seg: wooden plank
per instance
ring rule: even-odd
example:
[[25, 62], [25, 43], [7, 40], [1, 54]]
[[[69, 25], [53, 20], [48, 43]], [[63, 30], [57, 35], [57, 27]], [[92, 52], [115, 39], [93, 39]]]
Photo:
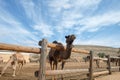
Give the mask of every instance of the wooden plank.
[[47, 70], [46, 72], [46, 76], [61, 75], [68, 74], [72, 74], [70, 73], [74, 74], [72, 73], [78, 73], [87, 72], [88, 74], [88, 69], [69, 69], [71, 70], [68, 69], [66, 70]]
[[108, 69], [110, 75], [111, 73], [111, 68], [110, 59], [110, 55], [108, 55]]
[[[34, 47], [30, 47], [17, 45], [9, 44], [4, 43], [0, 43], [0, 50], [9, 50], [22, 52], [35, 53], [40, 54], [40, 48]], [[65, 51], [66, 47], [58, 45], [52, 43], [48, 43], [47, 46], [53, 48], [60, 50], [62, 49], [63, 50], [64, 49]], [[73, 52], [87, 54], [89, 54], [89, 51], [85, 50], [81, 50], [79, 49], [73, 48], [72, 51]]]
[[114, 56], [110, 56], [110, 58], [120, 59], [120, 57]]
[[120, 70], [120, 58], [118, 62], [119, 62], [118, 66], [119, 64], [119, 72]]
[[94, 71], [93, 76], [96, 76], [104, 74], [108, 74], [110, 72], [108, 71], [102, 71], [100, 72], [95, 72]]
[[41, 46], [41, 50], [40, 61], [39, 60], [40, 64], [40, 68], [39, 71], [40, 73], [38, 79], [39, 80], [46, 80], [45, 71], [46, 73], [46, 62], [47, 48], [47, 40], [43, 39], [42, 42]]
[[93, 80], [93, 53], [94, 52], [90, 51], [90, 59], [89, 72], [89, 80]]
[[105, 68], [97, 68], [99, 69], [95, 69], [94, 72], [99, 72], [109, 70]]
[[[63, 49], [61, 50], [66, 50], [66, 47], [59, 45], [54, 44], [52, 43], [48, 43], [48, 47], [53, 48], [60, 50]], [[85, 54], [89, 54], [90, 52], [91, 51], [77, 49], [78, 48], [72, 48], [72, 52], [81, 53]]]
[[107, 61], [109, 59], [105, 58], [95, 57], [92, 58], [95, 60], [100, 60]]
[[120, 66], [114, 66], [116, 67], [111, 67], [111, 69], [115, 69], [120, 67]]
[[85, 54], [89, 54], [90, 52], [90, 51], [77, 49], [76, 48], [72, 48], [72, 52]]
[[9, 50], [22, 52], [35, 53], [39, 53], [40, 55], [40, 48], [31, 47], [23, 46], [16, 45], [10, 44], [0, 43], [0, 50]]

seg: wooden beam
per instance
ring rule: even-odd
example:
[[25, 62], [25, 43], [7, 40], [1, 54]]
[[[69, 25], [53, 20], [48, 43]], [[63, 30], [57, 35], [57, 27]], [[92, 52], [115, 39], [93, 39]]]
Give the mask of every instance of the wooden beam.
[[107, 61], [109, 59], [105, 58], [95, 57], [92, 58], [95, 60], [100, 60]]
[[[51, 48], [54, 48], [59, 50], [63, 49], [61, 50], [66, 50], [66, 47], [59, 45], [54, 44], [52, 43], [48, 43], [48, 45], [47, 46]], [[81, 53], [85, 54], [89, 54], [90, 52], [91, 51], [77, 49], [78, 48], [72, 48], [72, 52]]]
[[72, 74], [70, 73], [74, 74], [72, 73], [78, 73], [87, 72], [88, 74], [88, 69], [69, 69], [71, 70], [68, 69], [66, 70], [47, 70], [46, 72], [46, 76], [61, 75], [68, 74]]
[[[4, 43], [0, 43], [0, 50], [7, 50], [18, 51], [22, 52], [35, 53], [40, 54], [40, 48], [34, 47], [30, 47], [17, 45], [9, 44]], [[54, 48], [59, 50], [64, 49], [65, 51], [66, 47], [58, 45], [52, 43], [48, 43], [48, 45], [47, 46], [51, 48]], [[89, 54], [89, 51], [85, 50], [82, 50], [74, 48], [73, 47], [72, 52], [73, 52], [87, 54]]]
[[104, 74], [108, 74], [110, 72], [108, 71], [102, 71], [100, 72], [95, 72], [94, 71], [93, 76], [96, 76]]
[[39, 70], [40, 74], [39, 75], [38, 80], [46, 80], [45, 71], [46, 73], [46, 63], [47, 49], [47, 41], [48, 40], [44, 39], [42, 41], [41, 48], [40, 62], [39, 60], [40, 63], [40, 67]]
[[90, 59], [89, 63], [90, 61], [89, 66], [89, 80], [93, 80], [93, 53], [94, 52], [90, 51]]
[[120, 70], [120, 58], [119, 60], [119, 72]]
[[0, 50], [7, 50], [18, 51], [22, 52], [35, 53], [39, 53], [40, 55], [40, 48], [30, 47], [17, 45], [10, 44], [0, 43]]
[[111, 68], [110, 59], [110, 55], [108, 55], [108, 70], [110, 75], [112, 73]]
[[113, 56], [109, 56], [111, 57], [109, 58], [120, 59], [120, 57]]
[[120, 66], [114, 66], [116, 67], [111, 67], [111, 69], [115, 69], [118, 68], [118, 70]]

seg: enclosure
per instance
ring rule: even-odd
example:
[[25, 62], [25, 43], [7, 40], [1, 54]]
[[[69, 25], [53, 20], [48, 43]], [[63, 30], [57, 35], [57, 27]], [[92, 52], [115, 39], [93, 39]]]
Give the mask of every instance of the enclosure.
[[[92, 52], [88, 51], [82, 50], [73, 49], [74, 52], [78, 52], [88, 54], [86, 55], [90, 55], [90, 61], [86, 62], [70, 62], [68, 61], [65, 66], [65, 69], [63, 70], [50, 71], [49, 63], [44, 62], [46, 57], [43, 57], [47, 52], [46, 53], [47, 46], [51, 46], [49, 45], [45, 45], [44, 41], [43, 40], [43, 44], [42, 47], [44, 48], [38, 49], [40, 48], [35, 48], [25, 47], [17, 46], [17, 49], [15, 45], [8, 45], [10, 46], [6, 48], [9, 50], [21, 51], [30, 52], [41, 53], [40, 65], [37, 63], [27, 63], [24, 67], [21, 73], [16, 74], [20, 76], [15, 77], [11, 77], [10, 75], [11, 69], [9, 68], [7, 72], [4, 76], [1, 77], [1, 79], [8, 80], [6, 79], [11, 80], [9, 79], [13, 80], [20, 79], [26, 80], [29, 79], [33, 80], [38, 79], [38, 78], [35, 77], [34, 74], [35, 71], [40, 69], [41, 75], [47, 79], [51, 79], [52, 76], [48, 76], [51, 75], [56, 75], [57, 73], [57, 76], [54, 76], [59, 79], [61, 77], [61, 73], [62, 74], [65, 74], [63, 75], [62, 76], [65, 80], [74, 79], [86, 79], [86, 78], [90, 80], [91, 80], [95, 77], [94, 76], [100, 75], [105, 73], [106, 74], [111, 74], [111, 63], [109, 62], [110, 56], [109, 56], [107, 60], [108, 60], [109, 63], [107, 64], [104, 62], [100, 63], [102, 64], [101, 69], [97, 70], [95, 69], [98, 69], [96, 65], [93, 60], [94, 60], [94, 58]], [[0, 45], [2, 46], [1, 49], [6, 49], [5, 45], [6, 47], [7, 45], [5, 44]], [[119, 65], [118, 67], [114, 67], [113, 66], [114, 70], [118, 71], [119, 68], [120, 70]], [[51, 43], [52, 47], [56, 48], [54, 47], [57, 45], [52, 44]], [[39, 80], [44, 80], [44, 79], [40, 77], [39, 76]], [[1, 70], [2, 68], [2, 67], [6, 64], [1, 64]], [[42, 67], [40, 66], [45, 66], [46, 63], [46, 67], [47, 68]], [[57, 48], [56, 46], [57, 49], [59, 47], [60, 48], [59, 44]], [[44, 54], [42, 57], [42, 52]], [[42, 68], [43, 70], [43, 72], [41, 72]], [[119, 64], [120, 66], [120, 62], [119, 60]], [[107, 69], [104, 71], [102, 70]], [[105, 59], [100, 59], [102, 60], [103, 60]], [[118, 56], [117, 58], [119, 59]], [[41, 60], [43, 60], [44, 58], [44, 61]], [[97, 58], [99, 59], [101, 58]], [[94, 72], [95, 70], [95, 74]]]

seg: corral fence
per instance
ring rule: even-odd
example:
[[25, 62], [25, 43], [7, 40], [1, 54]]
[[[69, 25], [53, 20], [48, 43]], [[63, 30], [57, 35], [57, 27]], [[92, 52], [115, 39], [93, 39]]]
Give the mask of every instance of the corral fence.
[[[93, 80], [94, 76], [104, 74], [110, 74], [112, 73], [111, 69], [115, 68], [119, 68], [119, 72], [120, 70], [120, 59], [119, 57], [113, 57], [115, 58], [119, 60], [119, 66], [115, 67], [111, 67], [110, 59], [112, 58], [114, 58], [109, 56], [106, 58], [96, 58], [99, 60], [107, 61], [107, 70], [103, 71], [94, 71], [93, 64], [94, 59], [93, 55], [93, 51], [80, 50], [78, 49], [73, 48], [72, 51], [73, 52], [85, 54], [90, 56], [89, 64], [89, 68], [87, 69], [78, 69], [62, 70], [46, 70], [46, 59], [47, 51], [47, 47], [55, 48], [60, 50], [62, 46], [50, 43], [48, 43], [46, 39], [42, 39], [41, 44], [41, 48], [33, 47], [28, 47], [16, 45], [1, 43], [0, 44], [0, 50], [9, 50], [23, 52], [33, 53], [37, 54], [41, 54], [40, 57], [40, 62], [39, 60], [40, 64], [39, 71], [40, 74], [38, 76], [38, 80], [46, 80], [46, 76], [51, 75], [49, 76], [60, 75], [70, 73], [79, 73], [88, 71], [86, 72], [88, 72], [87, 76], [88, 74], [88, 79], [91, 80]], [[66, 48], [67, 47], [64, 47], [64, 51]]]

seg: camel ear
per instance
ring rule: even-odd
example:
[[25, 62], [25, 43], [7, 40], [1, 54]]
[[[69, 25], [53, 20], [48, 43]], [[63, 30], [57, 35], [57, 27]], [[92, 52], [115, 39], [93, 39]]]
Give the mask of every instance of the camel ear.
[[75, 39], [76, 39], [75, 35], [74, 38]]
[[39, 41], [38, 45], [41, 46], [42, 42], [43, 41]]
[[65, 38], [68, 38], [68, 36], [65, 36]]

